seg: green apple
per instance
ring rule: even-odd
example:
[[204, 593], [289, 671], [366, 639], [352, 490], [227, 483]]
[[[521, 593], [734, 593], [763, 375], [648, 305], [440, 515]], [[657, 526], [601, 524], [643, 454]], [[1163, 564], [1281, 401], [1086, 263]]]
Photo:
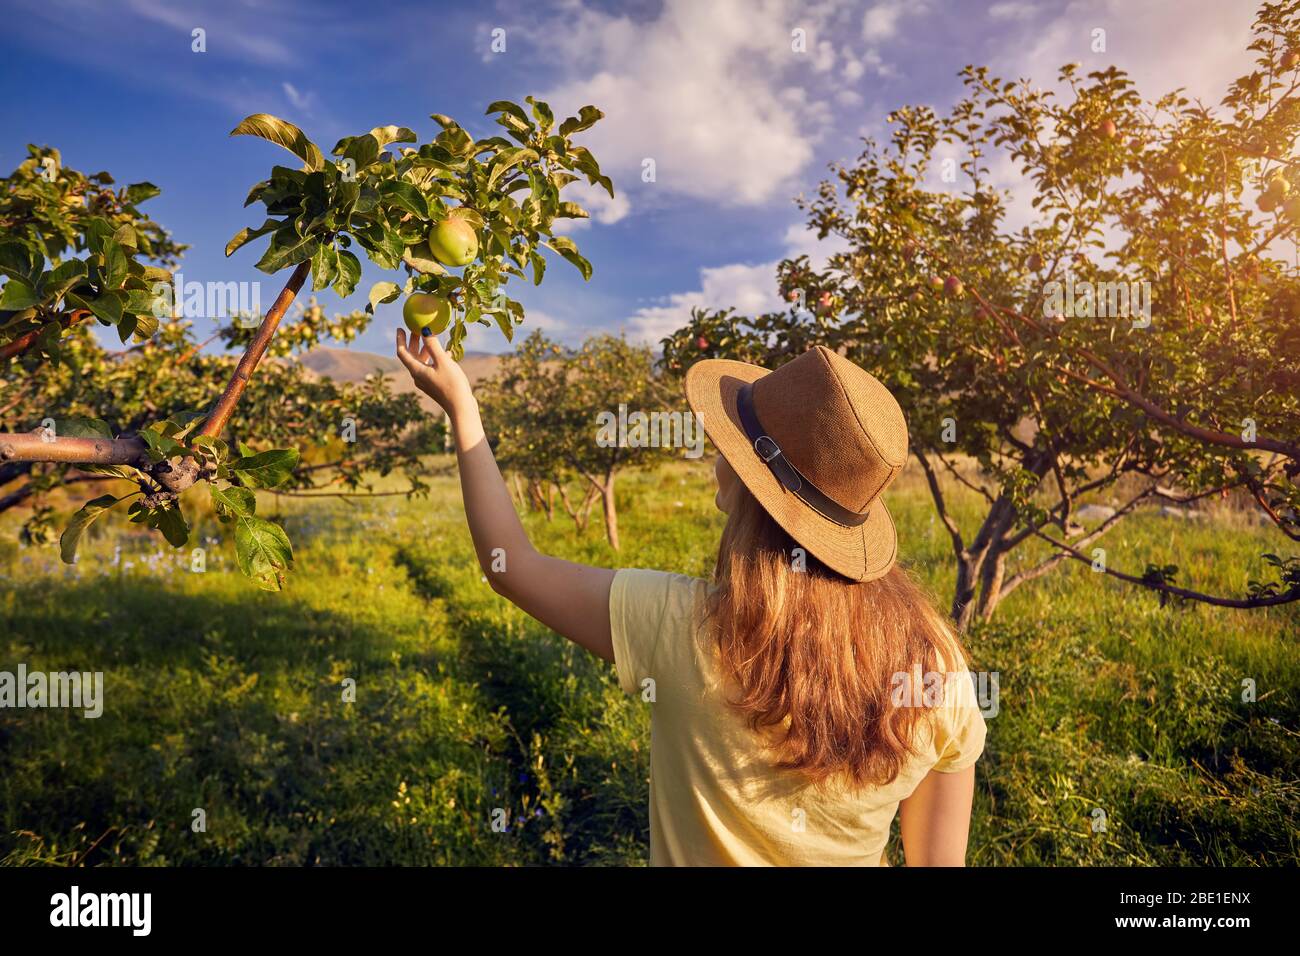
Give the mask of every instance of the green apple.
[[420, 333], [426, 326], [434, 334], [441, 334], [449, 325], [451, 317], [451, 306], [448, 300], [438, 295], [423, 293], [415, 293], [408, 297], [403, 306], [403, 318], [406, 325], [413, 333]]
[[479, 243], [475, 231], [471, 225], [463, 219], [452, 216], [438, 223], [430, 232], [428, 238], [429, 249], [435, 259], [445, 265], [459, 267], [466, 265], [477, 256]]

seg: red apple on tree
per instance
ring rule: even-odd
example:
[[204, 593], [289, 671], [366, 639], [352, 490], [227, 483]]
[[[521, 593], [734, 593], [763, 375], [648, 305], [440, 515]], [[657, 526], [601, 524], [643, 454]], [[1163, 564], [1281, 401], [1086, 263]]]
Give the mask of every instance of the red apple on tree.
[[696, 342], [697, 348], [702, 351], [707, 349], [709, 346], [709, 340], [703, 336], [698, 336]]
[[1117, 134], [1117, 129], [1116, 125], [1112, 119], [1107, 118], [1098, 125], [1098, 131], [1101, 136], [1107, 139], [1114, 139]]
[[949, 275], [943, 282], [943, 289], [946, 295], [953, 298], [960, 297], [964, 290], [964, 286], [961, 280], [954, 275]]

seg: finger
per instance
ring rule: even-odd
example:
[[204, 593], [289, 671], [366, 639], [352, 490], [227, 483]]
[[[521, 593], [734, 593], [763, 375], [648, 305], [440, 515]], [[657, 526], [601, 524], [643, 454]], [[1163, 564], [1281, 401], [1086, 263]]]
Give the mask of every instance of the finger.
[[431, 334], [423, 336], [420, 352], [420, 358], [422, 362], [431, 367], [437, 368], [437, 364], [436, 357], [429, 343], [436, 340], [436, 337]]
[[431, 349], [435, 362], [441, 361], [448, 356], [446, 352], [437, 336], [428, 336], [425, 343], [426, 347]]
[[420, 360], [409, 351], [403, 331], [399, 329], [396, 333], [396, 352], [397, 356], [410, 372], [415, 373], [421, 366]]

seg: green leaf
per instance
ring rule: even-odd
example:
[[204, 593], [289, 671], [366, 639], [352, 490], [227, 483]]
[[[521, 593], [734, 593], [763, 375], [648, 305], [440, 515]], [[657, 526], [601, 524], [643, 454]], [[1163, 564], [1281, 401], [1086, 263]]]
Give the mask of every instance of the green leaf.
[[55, 434], [61, 437], [75, 437], [112, 439], [114, 435], [109, 425], [104, 421], [83, 416], [73, 416], [55, 420]]
[[186, 451], [185, 447], [170, 437], [151, 427], [139, 431], [138, 435], [146, 444], [150, 459], [156, 462], [165, 460], [183, 455]]
[[266, 252], [256, 265], [256, 268], [269, 274], [274, 274], [289, 265], [293, 265], [311, 258], [320, 241], [319, 237], [312, 235], [300, 237], [293, 234], [291, 229], [282, 228], [276, 232]]
[[361, 277], [361, 264], [356, 255], [347, 250], [340, 250], [338, 257], [338, 275], [333, 284], [334, 291], [342, 298], [350, 297]]
[[69, 292], [66, 297], [67, 301], [76, 307], [88, 310], [98, 318], [111, 325], [117, 325], [121, 322], [122, 314], [122, 301], [110, 293], [105, 294], [92, 299], [88, 299], [77, 293]]
[[270, 114], [259, 113], [248, 116], [233, 129], [230, 135], [250, 135], [259, 137], [287, 149], [304, 161], [305, 168], [311, 171], [321, 170], [324, 166], [324, 158], [319, 148], [295, 125]]
[[87, 276], [87, 267], [84, 261], [76, 259], [70, 259], [63, 262], [48, 274], [44, 286], [44, 294], [55, 302], [62, 299], [68, 291], [85, 281]]
[[125, 498], [119, 498], [112, 495], [105, 495], [86, 502], [72, 518], [60, 538], [60, 553], [62, 561], [70, 564], [74, 562], [76, 550], [81, 536], [88, 526]]
[[515, 148], [501, 151], [493, 162], [487, 185], [490, 190], [500, 177], [510, 169], [524, 162], [534, 162], [539, 159], [538, 154], [530, 148]]
[[392, 302], [401, 295], [401, 289], [397, 284], [390, 281], [381, 281], [375, 283], [370, 290], [369, 297], [368, 310], [373, 313], [375, 306], [380, 303]]
[[494, 113], [506, 113], [516, 118], [526, 127], [531, 129], [533, 124], [525, 110], [519, 105], [507, 100], [500, 100], [490, 104], [485, 111], [485, 115], [490, 115]]
[[395, 142], [413, 143], [418, 141], [417, 135], [410, 128], [392, 125], [372, 128], [369, 135], [375, 138], [379, 145], [383, 147]]
[[131, 204], [137, 204], [161, 194], [161, 189], [152, 183], [146, 181], [127, 185], [125, 192], [126, 201]]
[[210, 492], [214, 510], [221, 520], [228, 521], [232, 519], [252, 516], [256, 509], [256, 499], [253, 491], [233, 485], [225, 488], [219, 488], [214, 484], [209, 484]]
[[343, 147], [341, 159], [350, 160], [355, 164], [355, 172], [359, 173], [375, 162], [380, 153], [381, 145], [373, 135], [369, 134], [341, 140], [335, 151], [338, 152], [339, 146]]
[[180, 547], [187, 543], [190, 529], [178, 504], [173, 502], [155, 511], [149, 526], [159, 529], [167, 541], [175, 547]]
[[256, 228], [248, 227], [241, 230], [229, 241], [225, 248], [225, 256], [229, 257], [235, 251], [253, 239], [274, 231], [282, 225], [280, 221], [273, 219], [266, 219], [261, 227]]
[[507, 341], [512, 341], [514, 329], [508, 309], [492, 313], [492, 315]]
[[43, 267], [43, 261], [38, 263], [36, 255], [23, 244], [16, 241], [0, 241], [0, 274], [21, 278], [34, 282]]
[[338, 271], [338, 252], [332, 245], [322, 242], [312, 257], [312, 290], [317, 291], [327, 288], [333, 280]]
[[134, 251], [138, 249], [138, 235], [134, 227], [129, 223], [124, 223], [114, 232], [113, 240], [120, 245]]
[[139, 478], [140, 474], [139, 470], [129, 466], [119, 465], [105, 465], [86, 463], [82, 463], [77, 466], [82, 472], [110, 477], [135, 480]]
[[548, 104], [542, 101], [536, 100], [530, 96], [526, 100], [531, 104], [533, 113], [543, 134], [548, 134], [554, 123], [554, 115]]
[[380, 195], [391, 204], [410, 212], [422, 220], [426, 220], [430, 218], [429, 210], [427, 201], [417, 188], [411, 184], [400, 180], [390, 180], [383, 183], [379, 189]]
[[250, 456], [241, 457], [231, 463], [231, 469], [236, 472], [244, 486], [254, 488], [272, 488], [282, 484], [291, 477], [292, 473], [298, 462], [299, 456], [297, 449], [273, 449]]
[[109, 289], [115, 290], [120, 288], [128, 273], [127, 258], [120, 243], [113, 239], [106, 239], [101, 247], [105, 259], [104, 272], [104, 285]]
[[9, 310], [16, 311], [37, 306], [40, 301], [32, 284], [26, 280], [11, 276], [0, 293], [0, 310]]
[[228, 456], [229, 448], [225, 441], [208, 435], [199, 434], [194, 436], [189, 442], [196, 453], [196, 457], [204, 458], [211, 462], [218, 463], [224, 462]]
[[590, 280], [593, 271], [590, 262], [580, 255], [574, 242], [566, 237], [557, 235], [542, 243], [555, 251], [577, 268], [583, 276], [584, 280]]
[[242, 516], [236, 519], [235, 540], [237, 561], [242, 572], [267, 590], [279, 590], [283, 587], [284, 572], [291, 569], [293, 562], [292, 549], [288, 538], [282, 528], [271, 522], [252, 516]]
[[563, 136], [567, 136], [573, 133], [585, 130], [592, 126], [604, 116], [603, 112], [593, 106], [587, 105], [580, 109], [578, 117], [570, 117], [563, 121], [559, 128], [559, 133]]
[[429, 274], [447, 274], [447, 270], [436, 260], [422, 254], [421, 250], [428, 247], [423, 244], [406, 247], [403, 252], [402, 261], [418, 272]]

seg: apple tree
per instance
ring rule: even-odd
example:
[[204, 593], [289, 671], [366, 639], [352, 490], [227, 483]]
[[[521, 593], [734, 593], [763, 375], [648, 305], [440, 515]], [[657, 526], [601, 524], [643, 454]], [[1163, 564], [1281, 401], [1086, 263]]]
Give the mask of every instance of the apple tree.
[[[867, 142], [863, 153], [803, 203], [812, 229], [839, 248], [819, 270], [804, 257], [788, 260], [777, 271], [790, 311], [752, 318], [704, 311], [665, 342], [665, 362], [679, 369], [703, 353], [778, 364], [817, 342], [842, 351], [886, 382], [907, 412], [912, 444], [951, 542], [957, 569], [952, 614], [961, 624], [990, 616], [1009, 593], [1072, 559], [1167, 597], [1243, 608], [1300, 600], [1300, 558], [1268, 554], [1244, 595], [1208, 594], [1177, 581], [1178, 568], [1156, 555], [1127, 570], [1100, 549], [1105, 535], [1141, 505], [1231, 497], [1258, 513], [1286, 542], [1300, 539], [1300, 278], [1284, 257], [1300, 223], [1300, 204], [1290, 200], [1295, 164], [1290, 147], [1300, 133], [1297, 4], [1264, 7], [1252, 42], [1260, 67], [1231, 85], [1219, 110], [1175, 94], [1143, 101], [1125, 74], [1113, 67], [1081, 77], [1074, 66], [1061, 69], [1059, 92], [997, 78], [981, 67], [962, 71], [968, 95], [944, 116], [922, 106], [894, 110], [890, 143]], [[983, 514], [973, 533], [954, 518], [937, 477], [944, 472], [979, 496]], [[1119, 495], [1115, 508], [1086, 527], [1075, 515], [1084, 495]], [[1029, 540], [1046, 544], [1046, 558], [1011, 560]], [[959, 466], [962, 458], [979, 464], [975, 479]]]
[[[630, 468], [647, 467], [662, 459], [686, 432], [672, 430], [671, 411], [679, 394], [657, 370], [652, 350], [611, 335], [593, 335], [575, 349], [565, 349], [535, 330], [502, 364], [496, 376], [479, 386], [486, 430], [504, 467], [520, 470], [533, 481], [555, 485], [574, 524], [581, 529], [595, 500], [601, 501], [607, 541], [614, 550], [620, 548], [615, 490], [617, 475]], [[565, 487], [570, 479], [581, 481], [585, 497], [575, 506]]]
[[[283, 289], [248, 340], [221, 393], [136, 426], [133, 434], [117, 431], [103, 418], [72, 418], [60, 433], [45, 425], [35, 431], [0, 434], [0, 463], [52, 462], [74, 464], [134, 481], [137, 492], [94, 499], [75, 515], [62, 536], [64, 560], [72, 560], [80, 533], [111, 507], [129, 500], [132, 520], [158, 530], [177, 547], [190, 537], [179, 496], [198, 481], [208, 484], [216, 514], [233, 525], [240, 567], [265, 587], [278, 588], [292, 562], [292, 547], [282, 529], [257, 515], [255, 490], [287, 485], [300, 473], [297, 448], [256, 449], [232, 431], [236, 409], [288, 309], [310, 276], [313, 291], [331, 287], [343, 298], [350, 296], [361, 278], [360, 251], [382, 269], [406, 273], [402, 284], [384, 279], [370, 289], [366, 311], [409, 292], [445, 297], [455, 310], [448, 348], [460, 358], [467, 323], [495, 324], [509, 339], [523, 318], [523, 306], [503, 291], [512, 276], [542, 282], [550, 249], [590, 277], [591, 267], [571, 239], [552, 233], [555, 219], [585, 217], [583, 208], [560, 197], [564, 187], [581, 178], [612, 192], [612, 185], [588, 150], [572, 141], [603, 115], [591, 106], [557, 124], [548, 104], [528, 98], [529, 110], [508, 101], [494, 102], [487, 111], [506, 134], [476, 139], [450, 117], [434, 114], [441, 131], [425, 144], [407, 127], [387, 126], [338, 141], [330, 159], [296, 126], [264, 113], [247, 117], [231, 134], [263, 137], [295, 154], [302, 168], [278, 166], [251, 190], [245, 205], [260, 201], [267, 213], [262, 225], [241, 230], [227, 245], [227, 255], [266, 235], [270, 240], [256, 267], [271, 274], [293, 267]], [[12, 259], [0, 301], [24, 314], [6, 359], [38, 349], [50, 358], [72, 329], [75, 310], [82, 307], [103, 324], [117, 324], [123, 337], [150, 338], [166, 311], [170, 277], [148, 271], [124, 250], [144, 248], [144, 256], [169, 252], [158, 233], [126, 233], [127, 222], [110, 234], [101, 225], [88, 230], [85, 281], [67, 277], [78, 270], [61, 261], [66, 245], [42, 248]], [[473, 232], [473, 255], [456, 259], [459, 275], [446, 268], [447, 243], [440, 240], [449, 221]], [[146, 197], [125, 195], [119, 215], [138, 216], [132, 203]], [[346, 455], [330, 466], [360, 480]], [[285, 412], [277, 394], [264, 412], [273, 418]], [[32, 235], [41, 235], [41, 217], [27, 209]], [[42, 208], [59, 197], [38, 186]], [[139, 322], [147, 312], [156, 324]]]

